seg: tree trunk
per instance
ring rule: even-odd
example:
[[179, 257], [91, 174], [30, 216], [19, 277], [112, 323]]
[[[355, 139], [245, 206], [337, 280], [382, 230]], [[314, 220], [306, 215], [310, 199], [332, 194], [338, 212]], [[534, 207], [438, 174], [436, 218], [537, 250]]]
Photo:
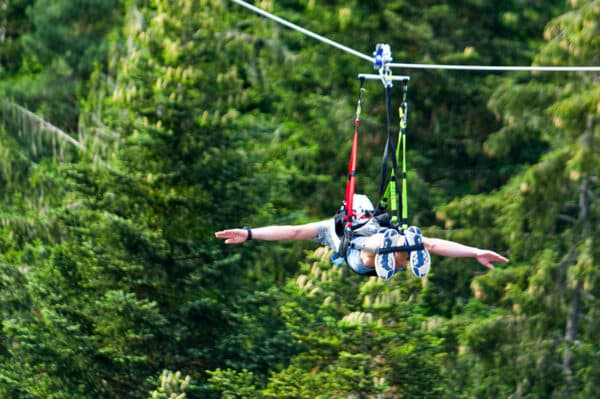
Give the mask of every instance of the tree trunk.
[[[574, 358], [572, 348], [576, 343], [581, 303], [581, 294], [583, 287], [582, 277], [576, 277], [575, 286], [573, 290], [572, 300], [566, 325], [565, 334], [565, 348], [563, 354], [563, 374], [565, 379], [564, 396], [569, 398], [571, 391], [573, 371], [572, 370]], [[591, 186], [593, 178], [587, 171], [583, 171], [584, 175], [579, 190], [579, 208], [578, 221], [581, 227], [581, 241], [583, 242], [590, 236], [592, 227], [589, 218], [592, 197], [591, 192]], [[582, 138], [582, 145], [586, 151], [594, 151], [593, 120], [593, 115], [588, 115], [587, 126]], [[590, 257], [589, 248], [586, 247], [585, 251], [581, 251], [580, 256]]]
[[[580, 310], [580, 292], [582, 288], [582, 283], [580, 279], [578, 279], [573, 293], [573, 297], [570, 309], [570, 313], [567, 322], [565, 336], [565, 348], [563, 354], [563, 372], [566, 384], [565, 388], [567, 392], [570, 392], [570, 388], [572, 384], [572, 369], [573, 357], [572, 348], [576, 340], [578, 328], [578, 318]], [[569, 397], [568, 393], [566, 396]]]

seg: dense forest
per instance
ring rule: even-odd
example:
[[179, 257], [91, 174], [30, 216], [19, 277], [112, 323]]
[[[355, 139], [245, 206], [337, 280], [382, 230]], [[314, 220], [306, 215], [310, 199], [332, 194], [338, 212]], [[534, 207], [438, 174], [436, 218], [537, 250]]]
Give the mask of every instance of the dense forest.
[[[330, 262], [331, 251], [311, 242], [251, 242], [227, 247], [213, 232], [229, 227], [303, 223], [331, 217], [343, 201], [360, 73], [374, 73], [371, 63], [259, 16], [227, 0], [1, 0], [0, 15], [0, 398], [119, 398], [600, 398], [600, 287], [598, 223], [600, 213], [600, 72], [493, 72], [428, 69], [394, 69], [394, 74], [409, 75], [408, 154], [409, 219], [428, 235], [495, 250], [511, 260], [489, 272], [472, 259], [432, 257], [432, 270], [424, 280], [402, 272], [389, 281], [360, 276]], [[264, 0], [254, 5], [365, 54], [372, 54], [377, 43], [389, 43], [395, 62], [428, 64], [600, 66], [600, 0], [530, 0], [364, 1]], [[376, 196], [386, 131], [384, 90], [378, 82], [368, 82], [363, 96], [357, 191]], [[402, 84], [392, 89], [394, 108], [402, 101]]]

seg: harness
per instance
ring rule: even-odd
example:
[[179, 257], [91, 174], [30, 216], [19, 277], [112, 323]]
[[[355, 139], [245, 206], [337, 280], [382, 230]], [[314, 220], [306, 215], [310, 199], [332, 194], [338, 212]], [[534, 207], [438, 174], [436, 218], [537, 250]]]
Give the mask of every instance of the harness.
[[[384, 44], [378, 44], [375, 53], [375, 68], [379, 71], [379, 75], [359, 74], [359, 91], [354, 126], [354, 133], [349, 162], [344, 202], [334, 216], [336, 233], [340, 240], [337, 254], [337, 258], [343, 257], [347, 264], [347, 252], [350, 247], [369, 251], [377, 254], [395, 252], [407, 252], [424, 249], [423, 244], [375, 249], [365, 248], [352, 242], [355, 237], [372, 235], [373, 222], [382, 229], [390, 228], [395, 229], [401, 233], [408, 227], [406, 149], [406, 134], [408, 107], [407, 101], [408, 83], [410, 78], [406, 76], [396, 77], [392, 75], [388, 65], [392, 61], [390, 47]], [[384, 150], [377, 208], [364, 218], [357, 221], [353, 209], [353, 198], [355, 193], [357, 172], [356, 168], [358, 149], [360, 119], [364, 81], [368, 79], [377, 79], [382, 81], [385, 89], [386, 104], [387, 138]], [[403, 80], [403, 98], [399, 110], [399, 128], [395, 149], [393, 142], [393, 132], [391, 120], [391, 91], [394, 80]], [[399, 173], [398, 161], [400, 157], [402, 169]], [[388, 163], [392, 164], [391, 173], [388, 173]]]

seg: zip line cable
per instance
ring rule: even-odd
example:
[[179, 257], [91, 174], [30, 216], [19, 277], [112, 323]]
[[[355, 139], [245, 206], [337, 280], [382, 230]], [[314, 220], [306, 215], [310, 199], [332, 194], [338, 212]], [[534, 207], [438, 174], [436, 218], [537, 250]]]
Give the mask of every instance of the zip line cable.
[[[488, 71], [520, 71], [543, 72], [600, 72], [600, 66], [492, 66], [470, 65], [429, 64], [398, 63], [389, 63], [388, 66], [393, 67], [411, 69], [430, 69], [453, 70]], [[267, 18], [327, 44], [373, 63], [374, 57], [368, 55], [338, 43], [270, 13], [262, 9], [252, 5], [242, 0], [230, 0], [233, 2]]]
[[230, 0], [254, 12], [264, 16], [284, 25], [332, 46], [364, 59], [373, 62], [373, 57], [360, 52], [340, 44], [325, 37], [308, 30], [270, 13], [241, 0]]
[[420, 69], [433, 69], [456, 70], [490, 71], [526, 71], [549, 72], [600, 72], [600, 66], [492, 66], [470, 65], [429, 64], [392, 63], [390, 63], [389, 67]]

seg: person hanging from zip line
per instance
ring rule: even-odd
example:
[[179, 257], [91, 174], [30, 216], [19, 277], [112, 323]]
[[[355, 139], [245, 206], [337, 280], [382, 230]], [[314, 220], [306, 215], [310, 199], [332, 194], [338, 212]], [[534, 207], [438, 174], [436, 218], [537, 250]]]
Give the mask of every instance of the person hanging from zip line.
[[350, 269], [359, 274], [369, 276], [377, 276], [386, 280], [408, 266], [417, 277], [425, 277], [430, 268], [430, 254], [454, 258], [474, 258], [484, 267], [494, 269], [492, 262], [506, 263], [507, 258], [491, 250], [482, 249], [443, 239], [422, 236], [420, 230], [413, 226], [401, 231], [389, 224], [389, 214], [374, 210], [371, 202], [365, 195], [355, 194], [353, 206], [356, 222], [349, 242], [345, 243], [343, 227], [338, 216], [327, 220], [299, 225], [274, 225], [255, 228], [246, 227], [222, 230], [215, 233], [216, 238], [224, 239], [225, 244], [240, 244], [249, 240], [279, 241], [290, 240], [312, 240], [330, 248], [337, 253], [332, 258], [336, 263], [336, 257], [342, 257]]
[[[343, 206], [332, 219], [300, 225], [268, 226], [253, 229], [249, 227], [223, 230], [215, 233], [216, 238], [225, 239], [225, 244], [240, 244], [250, 239], [270, 241], [293, 240], [313, 240], [336, 251], [332, 260], [337, 264], [342, 258], [352, 270], [362, 275], [376, 275], [383, 279], [389, 279], [397, 272], [409, 266], [414, 275], [425, 278], [430, 268], [430, 253], [453, 258], [468, 257], [474, 258], [482, 265], [490, 269], [495, 268], [491, 262], [506, 263], [508, 259], [490, 250], [477, 248], [444, 239], [423, 237], [417, 227], [407, 225], [406, 132], [408, 107], [407, 96], [409, 77], [395, 77], [404, 81], [402, 102], [399, 108], [399, 131], [396, 148], [392, 145], [391, 110], [391, 91], [393, 78], [387, 63], [391, 62], [391, 50], [387, 44], [378, 44], [375, 53], [375, 67], [380, 73], [375, 78], [384, 82], [386, 98], [387, 136], [383, 158], [378, 208], [374, 208], [368, 197], [355, 193], [358, 142], [363, 86], [366, 79], [373, 79], [370, 75], [359, 74], [359, 90], [354, 127], [354, 134], [348, 170], [348, 178]], [[392, 172], [386, 187], [388, 158], [391, 157]], [[401, 216], [401, 224], [396, 220]]]

